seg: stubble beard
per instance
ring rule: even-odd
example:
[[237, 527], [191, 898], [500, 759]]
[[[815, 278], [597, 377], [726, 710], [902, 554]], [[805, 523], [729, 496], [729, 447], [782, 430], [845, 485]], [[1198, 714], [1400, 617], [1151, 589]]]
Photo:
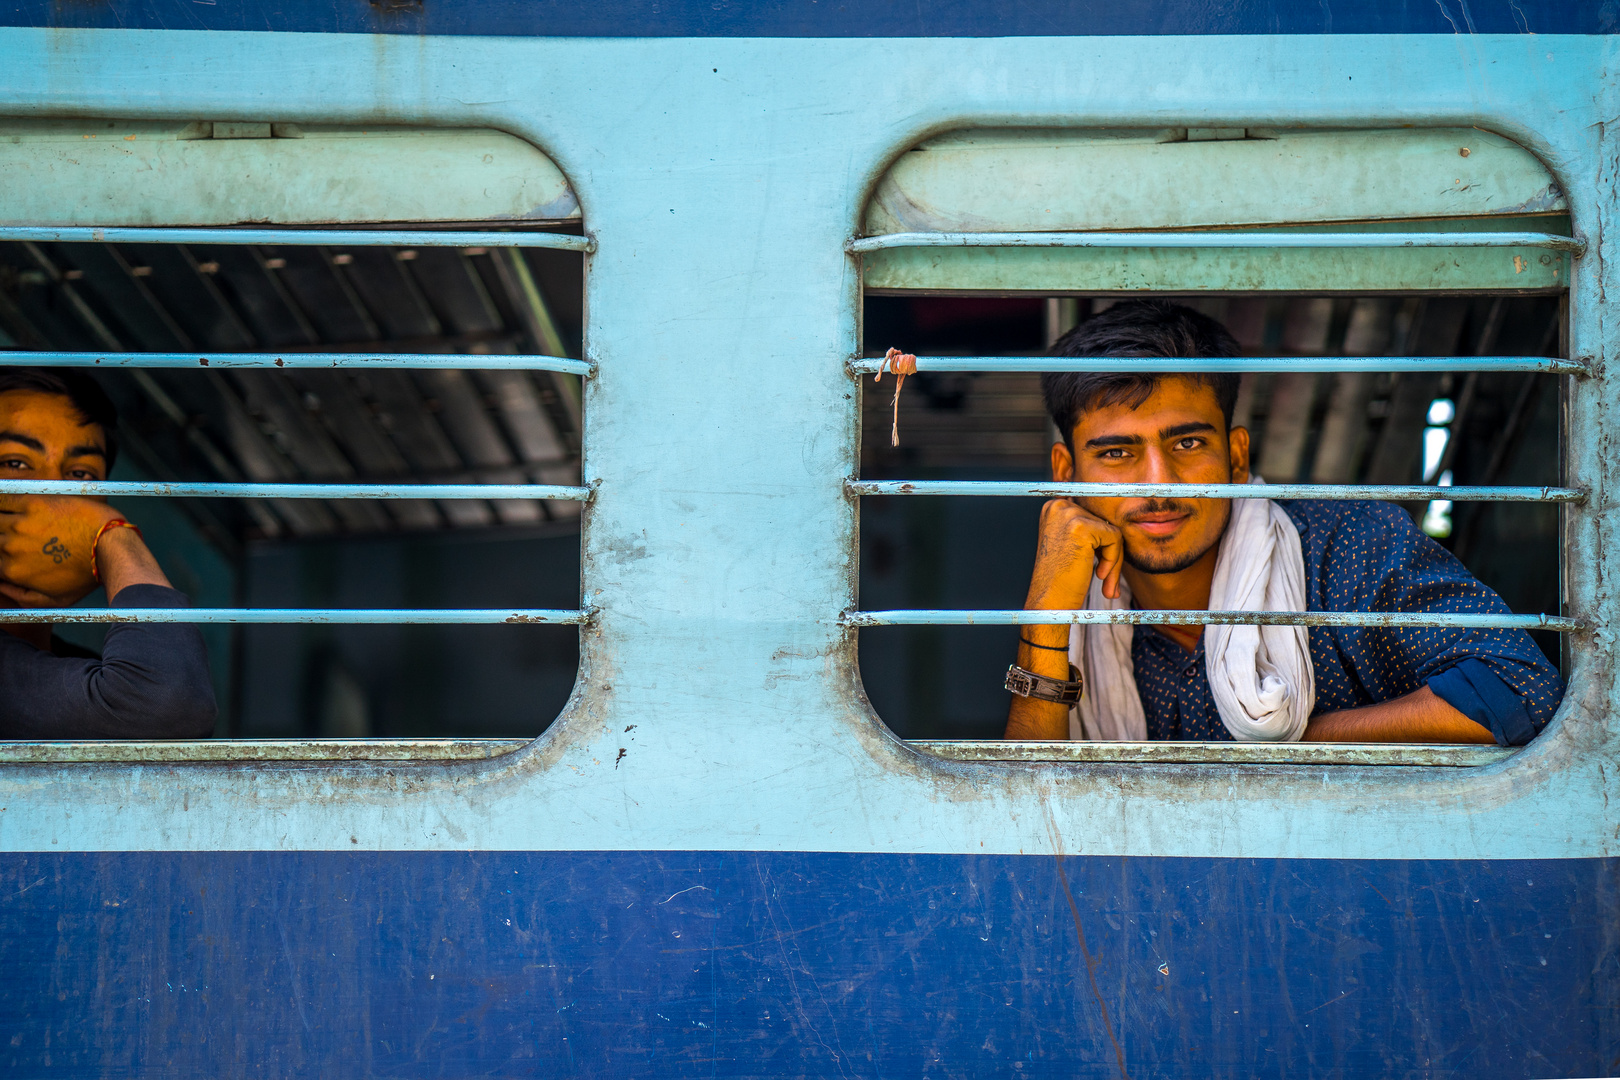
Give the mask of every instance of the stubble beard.
[[1153, 546], [1146, 552], [1134, 552], [1129, 544], [1125, 545], [1125, 562], [1134, 569], [1145, 574], [1156, 575], [1174, 574], [1187, 569], [1195, 564], [1220, 543], [1230, 522], [1231, 506], [1229, 501], [1223, 507], [1222, 521], [1211, 542], [1194, 551], [1178, 555], [1163, 555]]

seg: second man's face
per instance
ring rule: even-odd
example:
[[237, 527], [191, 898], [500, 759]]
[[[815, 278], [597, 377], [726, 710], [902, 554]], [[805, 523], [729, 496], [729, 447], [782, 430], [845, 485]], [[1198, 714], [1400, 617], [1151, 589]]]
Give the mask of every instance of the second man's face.
[[68, 397], [34, 390], [14, 390], [0, 394], [0, 477], [20, 479], [97, 481], [107, 478], [106, 437], [98, 425], [86, 423]]
[[[1185, 377], [1161, 378], [1149, 398], [1134, 409], [1125, 405], [1105, 406], [1082, 412], [1072, 434], [1073, 457], [1062, 443], [1052, 447], [1053, 479], [1076, 482], [1202, 484], [1248, 482], [1248, 432], [1242, 428], [1228, 429], [1212, 388]], [[1195, 563], [1218, 544], [1230, 517], [1230, 500], [1171, 498], [1085, 498], [1078, 500], [1085, 509], [1121, 529], [1127, 563], [1139, 571], [1156, 574], [1180, 572]]]

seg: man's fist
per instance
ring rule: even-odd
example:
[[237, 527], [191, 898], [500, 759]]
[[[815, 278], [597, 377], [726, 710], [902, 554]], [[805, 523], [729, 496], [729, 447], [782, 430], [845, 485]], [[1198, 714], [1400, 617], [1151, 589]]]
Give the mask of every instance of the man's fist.
[[0, 594], [23, 606], [70, 606], [92, 591], [98, 585], [92, 574], [92, 551], [96, 536], [106, 522], [122, 515], [105, 503], [83, 496], [0, 495]]
[[1084, 608], [1093, 576], [1104, 580], [1103, 591], [1110, 599], [1118, 597], [1118, 581], [1124, 565], [1124, 549], [1120, 529], [1084, 509], [1073, 500], [1060, 498], [1047, 501], [1042, 508], [1038, 549], [1029, 592], [1025, 605], [1026, 609], [1064, 610]]

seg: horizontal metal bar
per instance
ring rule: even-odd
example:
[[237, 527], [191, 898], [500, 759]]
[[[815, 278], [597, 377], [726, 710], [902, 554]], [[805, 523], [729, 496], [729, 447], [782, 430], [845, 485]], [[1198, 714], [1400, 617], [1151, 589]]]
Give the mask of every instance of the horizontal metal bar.
[[112, 497], [215, 497], [281, 499], [422, 499], [445, 500], [490, 499], [540, 499], [564, 501], [588, 501], [593, 493], [591, 487], [531, 484], [229, 483], [225, 482], [63, 481], [0, 479], [0, 496], [11, 494], [78, 495]]
[[3, 617], [6, 623], [81, 624], [100, 623], [291, 624], [339, 624], [343, 625], [396, 624], [471, 625], [510, 624], [578, 625], [588, 622], [593, 613], [588, 610], [547, 609], [397, 609], [249, 608], [7, 608]]
[[427, 353], [370, 354], [360, 353], [117, 353], [28, 351], [0, 351], [0, 366], [118, 367], [175, 369], [248, 368], [318, 369], [333, 368], [512, 370], [554, 371], [589, 377], [597, 370], [594, 362], [535, 354], [514, 355]]
[[1264, 625], [1422, 627], [1579, 631], [1584, 627], [1575, 619], [1549, 615], [1489, 614], [1433, 612], [1370, 612], [1336, 611], [1322, 612], [1167, 610], [1141, 610], [908, 609], [902, 610], [847, 612], [841, 619], [843, 625], [857, 627], [929, 625], [1046, 625], [1081, 624], [1180, 625]]
[[1134, 498], [1291, 499], [1411, 501], [1446, 500], [1457, 502], [1472, 501], [1582, 503], [1587, 494], [1579, 489], [1554, 487], [1393, 485], [1091, 483], [924, 480], [846, 480], [846, 490], [853, 495], [905, 495], [1072, 498]]
[[561, 233], [528, 231], [389, 229], [299, 229], [188, 227], [44, 227], [0, 225], [0, 241], [92, 243], [146, 243], [309, 246], [474, 247], [544, 248], [588, 252], [597, 250], [592, 237]]
[[1538, 232], [1386, 232], [1382, 233], [1213, 231], [1172, 232], [1126, 231], [1118, 232], [911, 232], [887, 234], [850, 240], [845, 249], [852, 254], [904, 248], [975, 247], [1102, 248], [1459, 248], [1504, 248], [1525, 247], [1584, 252], [1585, 243], [1577, 238]]
[[1346, 743], [1298, 742], [1294, 743], [1069, 741], [1021, 740], [911, 740], [905, 744], [912, 749], [949, 760], [988, 763], [1084, 763], [1267, 765], [1317, 766], [1322, 765], [1474, 767], [1506, 761], [1520, 751], [1515, 747], [1433, 744]]
[[[1305, 373], [1361, 372], [1376, 373], [1405, 372], [1538, 372], [1584, 376], [1590, 374], [1590, 358], [1567, 359], [1523, 356], [1458, 357], [1249, 357], [1211, 358], [1033, 357], [917, 357], [916, 370], [921, 372], [1050, 373], [1060, 372], [1143, 373], [1174, 374], [1193, 372], [1272, 372]], [[858, 358], [846, 365], [853, 375], [875, 374], [884, 369], [884, 358]]]
[[533, 740], [525, 739], [219, 739], [159, 741], [114, 740], [76, 741], [0, 741], [0, 764], [108, 763], [171, 763], [319, 761], [324, 762], [488, 760], [523, 748]]

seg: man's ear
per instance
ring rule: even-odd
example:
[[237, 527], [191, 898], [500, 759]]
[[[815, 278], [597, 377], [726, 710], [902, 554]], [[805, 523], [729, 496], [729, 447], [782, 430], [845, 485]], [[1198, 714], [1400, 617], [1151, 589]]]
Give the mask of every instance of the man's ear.
[[1231, 476], [1231, 483], [1248, 483], [1250, 479], [1249, 463], [1250, 453], [1250, 434], [1246, 428], [1239, 426], [1230, 429], [1228, 434]]
[[1074, 477], [1074, 461], [1067, 445], [1063, 442], [1057, 442], [1052, 445], [1050, 454], [1051, 474], [1052, 480], [1056, 482], [1070, 482]]

